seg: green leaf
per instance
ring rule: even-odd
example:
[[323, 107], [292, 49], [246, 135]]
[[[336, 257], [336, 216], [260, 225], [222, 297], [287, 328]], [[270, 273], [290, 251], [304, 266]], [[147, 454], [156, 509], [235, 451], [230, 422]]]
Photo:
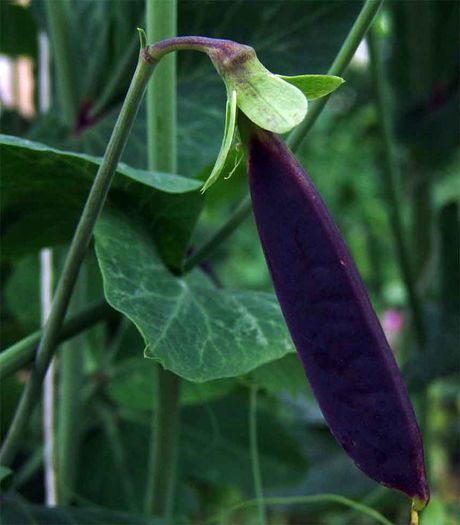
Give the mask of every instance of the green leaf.
[[[108, 392], [112, 399], [118, 404], [129, 409], [145, 411], [151, 411], [153, 406], [152, 401], [152, 395], [157, 374], [155, 374], [154, 363], [138, 357], [122, 360], [116, 365], [108, 385]], [[194, 383], [187, 381], [182, 381], [181, 388], [180, 401], [182, 405], [189, 405], [200, 404], [214, 400], [226, 395], [235, 387], [236, 381], [229, 379], [222, 379], [203, 383]]]
[[275, 394], [285, 392], [295, 396], [301, 394], [307, 395], [311, 398], [311, 395], [306, 376], [297, 354], [289, 354], [280, 359], [266, 364], [252, 371], [247, 377], [249, 382], [270, 393]]
[[4, 466], [0, 465], [0, 486], [2, 490], [6, 490], [10, 485], [12, 480], [13, 475], [13, 471], [10, 469]]
[[2, 498], [2, 525], [53, 525], [57, 524], [62, 525], [125, 525], [129, 523], [131, 525], [161, 525], [162, 521], [145, 516], [123, 512], [113, 511], [101, 508], [91, 509], [68, 507], [46, 507], [41, 505], [31, 504], [18, 495], [11, 493], [7, 493]]
[[40, 271], [39, 258], [38, 254], [32, 254], [22, 258], [13, 268], [4, 287], [4, 296], [7, 307], [15, 317], [22, 330], [26, 333], [31, 332], [40, 328], [40, 306], [39, 301], [34, 299], [40, 297]]
[[0, 52], [14, 57], [22, 55], [28, 55], [35, 59], [37, 52], [37, 44], [38, 40], [37, 29], [34, 19], [29, 8], [14, 3], [10, 0], [2, 0], [0, 3]]
[[[246, 495], [253, 495], [253, 482], [250, 472], [251, 459], [249, 445], [248, 420], [248, 396], [235, 394], [203, 407], [191, 407], [182, 411], [182, 436], [180, 450], [182, 470], [189, 476], [221, 487], [231, 485], [235, 486]], [[308, 465], [301, 448], [288, 431], [289, 427], [284, 425], [272, 412], [259, 408], [257, 412], [258, 448], [262, 478], [266, 489], [280, 489], [293, 486], [301, 481], [307, 473]]]
[[328, 95], [345, 82], [341, 77], [330, 75], [310, 75], [288, 76], [279, 75], [279, 77], [296, 87], [306, 96], [308, 100], [313, 100]]
[[[0, 136], [0, 152], [2, 160], [1, 188], [4, 229], [2, 245], [2, 257], [19, 256], [45, 246], [51, 246], [68, 240], [72, 234], [100, 161], [97, 157], [63, 151], [15, 137]], [[162, 259], [171, 267], [179, 267], [185, 247], [188, 243], [203, 202], [202, 196], [196, 190], [201, 186], [201, 182], [176, 175], [135, 169], [121, 163], [109, 194], [109, 203], [138, 216], [146, 223], [157, 244]]]
[[[46, 145], [17, 137], [0, 134], [0, 152], [2, 159], [2, 180], [4, 184], [3, 191], [7, 193], [2, 195], [7, 204], [10, 197], [10, 191], [14, 195], [22, 181], [16, 181], [11, 174], [14, 168], [16, 177], [20, 177], [19, 172], [33, 168], [35, 178], [38, 173], [48, 171], [52, 165], [54, 172], [65, 167], [70, 171], [70, 176], [79, 173], [92, 180], [103, 158], [85, 154], [59, 150]], [[136, 169], [120, 162], [116, 171], [121, 175], [155, 189], [168, 193], [185, 193], [193, 191], [200, 187], [200, 181], [173, 174]], [[65, 184], [65, 180], [61, 180], [59, 184]]]
[[234, 90], [229, 93], [226, 108], [225, 130], [222, 144], [218, 156], [211, 173], [202, 188], [202, 192], [206, 191], [218, 178], [223, 170], [232, 145], [235, 133], [236, 121], [237, 99], [237, 92]]
[[106, 297], [111, 305], [131, 319], [143, 335], [146, 345], [145, 356], [158, 360], [166, 368], [190, 381], [201, 382], [244, 374], [261, 365], [293, 351], [293, 347], [286, 328], [276, 299], [273, 294], [249, 291], [216, 290], [209, 280], [197, 270], [185, 278], [178, 278], [169, 273], [160, 262], [149, 239], [139, 226], [119, 214], [105, 213], [96, 227], [96, 250], [103, 277]]

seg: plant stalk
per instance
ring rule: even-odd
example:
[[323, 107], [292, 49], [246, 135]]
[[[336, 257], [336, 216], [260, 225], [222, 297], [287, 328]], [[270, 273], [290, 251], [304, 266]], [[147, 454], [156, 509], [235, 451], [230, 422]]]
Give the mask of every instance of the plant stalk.
[[[36, 347], [42, 336], [44, 330], [37, 330], [0, 353], [0, 380], [2, 380], [10, 374], [19, 370], [28, 364], [34, 359]], [[114, 312], [104, 300], [91, 306], [67, 320], [63, 325], [58, 338], [58, 343], [62, 342], [75, 336], [110, 316]]]
[[[363, 514], [368, 516], [373, 519], [373, 523], [379, 523], [383, 525], [396, 525], [377, 511], [363, 504], [339, 495], [327, 494], [320, 494], [307, 496], [273, 497], [265, 498], [265, 503], [271, 505], [287, 505], [310, 504], [317, 504], [334, 503], [343, 505]], [[215, 522], [222, 523], [222, 519], [230, 516], [233, 512], [258, 505], [258, 500], [249, 500], [236, 505], [225, 511], [221, 512], [218, 519], [213, 519], [206, 523]]]
[[[64, 506], [69, 505], [72, 495], [75, 491], [74, 486], [77, 472], [80, 440], [81, 404], [81, 398], [83, 379], [84, 346], [86, 342], [85, 333], [62, 345], [59, 360], [59, 387], [58, 410], [58, 445], [59, 487], [59, 505]], [[88, 292], [87, 267], [83, 265], [76, 285], [69, 312], [85, 304]]]
[[[177, 173], [177, 143], [176, 58], [176, 54], [168, 52], [158, 65], [156, 74], [153, 78], [147, 90], [146, 98], [147, 104], [147, 123], [148, 169], [157, 170], [172, 173]], [[177, 11], [176, 0], [171, 0], [159, 2], [158, 0], [146, 0], [146, 14], [147, 34], [150, 41], [159, 42], [176, 35], [177, 27]], [[168, 50], [173, 51], [172, 47], [168, 46]]]
[[257, 505], [259, 525], [265, 525], [267, 521], [266, 511], [264, 501], [262, 481], [260, 466], [258, 449], [257, 426], [257, 400], [258, 390], [256, 386], [251, 386], [250, 391], [249, 418], [249, 432], [250, 444], [251, 462], [255, 496], [257, 501]]
[[[179, 435], [180, 411], [179, 397], [180, 393], [180, 377], [163, 369], [161, 365], [157, 365], [155, 372], [157, 376], [155, 386], [149, 461], [144, 502], [144, 510], [147, 514], [161, 517], [167, 525], [171, 523], [173, 509]], [[173, 173], [177, 171], [176, 56], [174, 52], [163, 58], [158, 66], [158, 71], [147, 90], [147, 125], [148, 169]], [[176, 36], [177, 28], [177, 0], [162, 2], [155, 0], [146, 0], [146, 14], [147, 34], [150, 41], [159, 42]], [[172, 51], [173, 47], [166, 47]]]
[[146, 491], [144, 503], [144, 511], [149, 514], [162, 517], [165, 525], [172, 525], [172, 516], [174, 508], [174, 487], [176, 479], [176, 471], [180, 426], [180, 377], [156, 365], [155, 398], [155, 404], [152, 422], [151, 448]]
[[78, 105], [77, 88], [73, 58], [69, 38], [69, 28], [66, 1], [46, 0], [45, 4], [54, 61], [57, 83], [59, 103], [66, 123], [69, 127], [73, 127], [75, 120]]
[[14, 458], [31, 413], [39, 397], [44, 376], [54, 352], [76, 280], [97, 219], [102, 209], [119, 160], [124, 148], [147, 85], [154, 68], [153, 63], [146, 60], [141, 54], [140, 58], [129, 89], [109, 142], [102, 162], [97, 173], [71, 243], [57, 287], [50, 314], [38, 349], [34, 368], [23, 392], [13, 420], [0, 452], [0, 463], [6, 466], [10, 465]]
[[[347, 67], [354, 55], [360, 43], [370, 28], [375, 17], [384, 1], [382, 0], [367, 0], [340, 49], [336, 57], [328, 71], [329, 75], [341, 76]], [[288, 146], [294, 151], [297, 150], [324, 108], [330, 96], [325, 96], [313, 102], [310, 107], [306, 117], [302, 123], [295, 129], [291, 133], [287, 141]]]
[[398, 164], [395, 154], [396, 149], [392, 132], [391, 118], [385, 95], [385, 77], [376, 33], [372, 29], [367, 36], [371, 72], [375, 95], [375, 101], [382, 139], [384, 168], [382, 172], [382, 177], [390, 223], [393, 234], [396, 252], [401, 274], [407, 293], [411, 315], [418, 347], [422, 352], [426, 346], [426, 332], [423, 320], [421, 303], [416, 290], [414, 273], [407, 248], [406, 237], [403, 224], [398, 172]]
[[[340, 76], [348, 65], [361, 41], [365, 36], [384, 0], [367, 0], [340, 49], [333, 63], [329, 69], [328, 74]], [[250, 196], [246, 195], [242, 200], [236, 210], [224, 224], [213, 234], [211, 238], [202, 245], [189, 257], [185, 260], [183, 266], [184, 272], [189, 271], [212, 254], [217, 246], [224, 242], [251, 213], [252, 207]], [[311, 129], [324, 108], [329, 98], [327, 96], [319, 99], [310, 105], [306, 118], [296, 129], [291, 132], [287, 140], [288, 145], [294, 153], [299, 147]]]

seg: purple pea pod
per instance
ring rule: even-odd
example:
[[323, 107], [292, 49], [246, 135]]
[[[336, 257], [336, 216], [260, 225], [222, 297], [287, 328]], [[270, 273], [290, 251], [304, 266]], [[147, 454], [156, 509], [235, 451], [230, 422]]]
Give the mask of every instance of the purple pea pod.
[[242, 134], [248, 153], [248, 172], [254, 214], [264, 253], [279, 302], [292, 338], [325, 419], [333, 435], [357, 466], [370, 477], [381, 484], [401, 491], [413, 499], [415, 507], [422, 508], [429, 498], [429, 490], [426, 479], [421, 435], [406, 387], [357, 269], [339, 232], [314, 185], [288, 148], [278, 137], [247, 122], [243, 117]]

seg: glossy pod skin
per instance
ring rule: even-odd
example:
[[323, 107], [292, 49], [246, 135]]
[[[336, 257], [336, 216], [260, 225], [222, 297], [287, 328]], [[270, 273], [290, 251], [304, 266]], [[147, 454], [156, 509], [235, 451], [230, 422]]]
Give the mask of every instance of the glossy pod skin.
[[429, 500], [429, 491], [425, 474], [422, 439], [405, 385], [356, 267], [336, 226], [311, 180], [282, 141], [274, 135], [257, 127], [239, 124], [248, 154], [248, 170], [253, 209], [260, 238], [274, 286], [287, 325], [319, 405], [333, 435], [357, 466], [370, 477], [381, 484], [401, 491], [414, 499], [420, 508]]

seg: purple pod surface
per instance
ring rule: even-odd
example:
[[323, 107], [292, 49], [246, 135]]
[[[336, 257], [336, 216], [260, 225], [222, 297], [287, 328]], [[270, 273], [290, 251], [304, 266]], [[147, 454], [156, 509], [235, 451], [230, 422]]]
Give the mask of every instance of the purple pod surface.
[[333, 435], [357, 466], [372, 479], [424, 502], [428, 502], [429, 492], [425, 472], [422, 439], [406, 387], [356, 267], [337, 228], [319, 194], [308, 176], [282, 141], [272, 133], [253, 127], [245, 140], [247, 144], [249, 181], [254, 213], [260, 238], [276, 293], [290, 333], [320, 407]]

